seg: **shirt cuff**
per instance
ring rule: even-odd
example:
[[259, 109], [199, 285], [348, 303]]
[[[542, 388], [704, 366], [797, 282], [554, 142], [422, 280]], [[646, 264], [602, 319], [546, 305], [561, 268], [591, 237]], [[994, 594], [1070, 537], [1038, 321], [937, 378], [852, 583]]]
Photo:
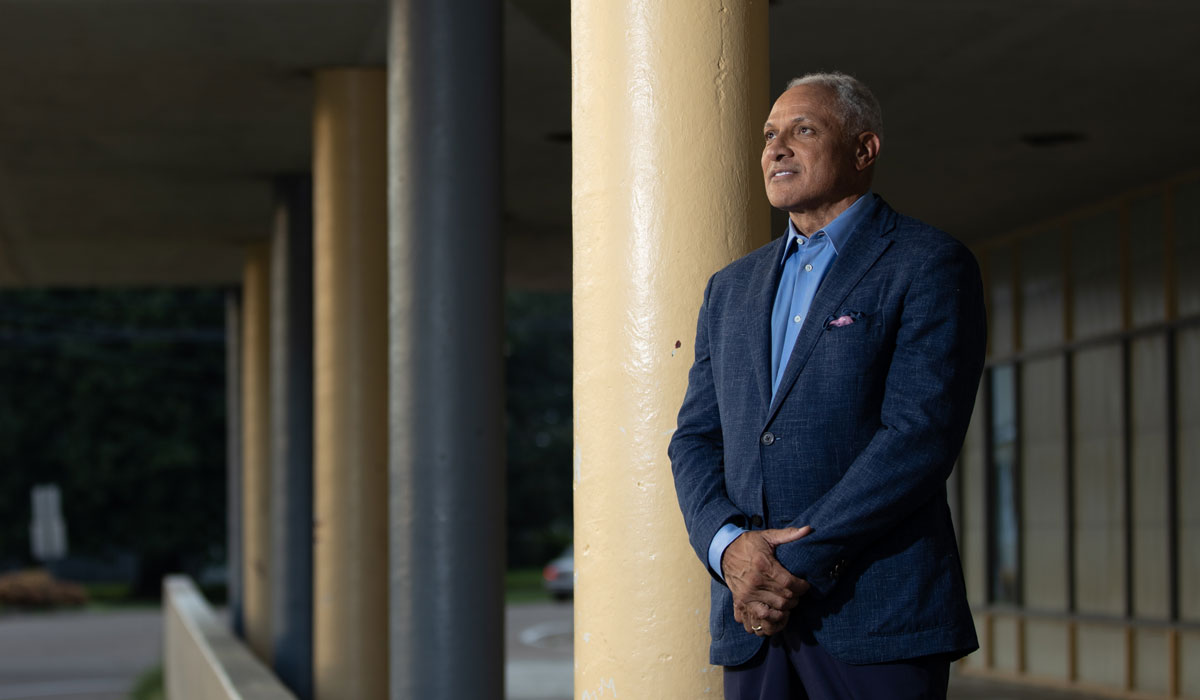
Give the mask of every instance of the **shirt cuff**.
[[733, 523], [727, 523], [714, 535], [708, 550], [708, 561], [711, 569], [724, 581], [724, 576], [721, 566], [721, 562], [725, 549], [738, 537], [747, 531]]

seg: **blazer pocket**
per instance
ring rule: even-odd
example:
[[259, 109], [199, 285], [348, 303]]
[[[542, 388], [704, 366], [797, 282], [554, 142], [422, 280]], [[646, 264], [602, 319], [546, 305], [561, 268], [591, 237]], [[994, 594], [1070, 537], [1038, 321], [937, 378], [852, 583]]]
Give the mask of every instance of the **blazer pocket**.
[[822, 328], [827, 331], [842, 328], [850, 327], [863, 322], [869, 319], [870, 314], [862, 311], [845, 308], [833, 314], [828, 315], [824, 320], [822, 324]]
[[[838, 358], [864, 356], [862, 362], [875, 361], [874, 357], [866, 358], [867, 355], [879, 355], [883, 350], [885, 330], [880, 320], [881, 315], [855, 312], [836, 316], [832, 315], [826, 319], [823, 330], [819, 338], [819, 344], [836, 354]], [[852, 361], [851, 365], [843, 368], [847, 370], [859, 371], [865, 368], [857, 361]]]

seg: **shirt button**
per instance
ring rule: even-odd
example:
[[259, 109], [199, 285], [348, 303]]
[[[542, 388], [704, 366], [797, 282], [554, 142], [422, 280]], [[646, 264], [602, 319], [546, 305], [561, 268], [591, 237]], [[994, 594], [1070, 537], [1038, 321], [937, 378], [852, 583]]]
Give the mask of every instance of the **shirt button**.
[[775, 440], [775, 436], [770, 432], [764, 432], [760, 438], [761, 443], [766, 446], [769, 446], [773, 444]]
[[813, 267], [811, 264], [806, 264], [804, 269], [807, 271], [812, 271]]
[[801, 238], [797, 238], [799, 245], [805, 245], [806, 241], [805, 239]]
[[795, 323], [801, 323], [802, 319], [802, 315], [796, 315], [793, 319]]

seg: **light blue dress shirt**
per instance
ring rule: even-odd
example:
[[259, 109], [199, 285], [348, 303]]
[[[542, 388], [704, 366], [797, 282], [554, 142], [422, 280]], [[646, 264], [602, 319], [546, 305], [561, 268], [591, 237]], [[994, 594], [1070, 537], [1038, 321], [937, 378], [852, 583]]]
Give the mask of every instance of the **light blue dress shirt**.
[[[873, 208], [874, 197], [869, 191], [822, 229], [807, 237], [799, 233], [789, 218], [787, 232], [788, 240], [782, 262], [783, 268], [773, 307], [771, 321], [771, 349], [772, 401], [777, 391], [801, 328], [808, 315], [815, 294], [836, 258], [839, 250], [843, 250], [855, 228]], [[733, 523], [727, 523], [714, 535], [708, 550], [708, 560], [711, 568], [724, 579], [721, 562], [725, 549], [746, 530]]]

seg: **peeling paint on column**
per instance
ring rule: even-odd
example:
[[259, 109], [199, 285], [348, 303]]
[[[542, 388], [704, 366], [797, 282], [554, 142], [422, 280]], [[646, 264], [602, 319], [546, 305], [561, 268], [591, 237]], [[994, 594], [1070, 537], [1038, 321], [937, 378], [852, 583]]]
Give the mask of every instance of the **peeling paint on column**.
[[595, 687], [595, 691], [588, 689], [583, 690], [580, 700], [598, 700], [601, 698], [614, 698], [618, 697], [614, 678], [611, 677], [607, 678], [602, 678]]

